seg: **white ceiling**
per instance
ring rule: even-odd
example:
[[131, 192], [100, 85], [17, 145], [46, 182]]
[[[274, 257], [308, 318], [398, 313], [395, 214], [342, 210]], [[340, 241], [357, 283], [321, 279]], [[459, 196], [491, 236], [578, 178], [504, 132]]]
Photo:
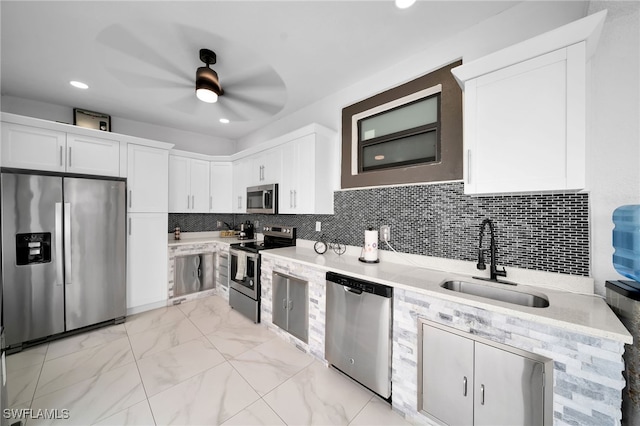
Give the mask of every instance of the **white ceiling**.
[[[96, 1], [1, 1], [1, 94], [101, 112], [117, 117], [236, 140], [303, 107], [421, 51], [518, 3], [502, 1], [421, 1], [406, 11], [395, 8], [392, 0], [364, 1], [141, 1], [134, 2]], [[215, 104], [205, 104], [195, 98], [194, 85], [196, 68], [203, 65], [198, 56], [201, 47], [216, 51], [218, 63], [211, 67], [217, 71], [226, 94]], [[90, 90], [83, 91], [70, 87], [69, 80], [80, 80], [90, 85]], [[221, 124], [218, 120], [223, 117], [231, 120], [230, 124]]]

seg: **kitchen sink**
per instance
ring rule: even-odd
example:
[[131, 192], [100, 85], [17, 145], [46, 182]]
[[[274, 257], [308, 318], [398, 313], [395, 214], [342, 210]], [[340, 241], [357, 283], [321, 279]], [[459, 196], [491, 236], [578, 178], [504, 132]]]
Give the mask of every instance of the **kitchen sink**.
[[463, 281], [447, 281], [440, 285], [442, 288], [453, 291], [463, 293], [519, 305], [540, 308], [544, 308], [549, 306], [549, 302], [547, 298], [543, 296], [501, 288], [494, 287], [482, 284]]

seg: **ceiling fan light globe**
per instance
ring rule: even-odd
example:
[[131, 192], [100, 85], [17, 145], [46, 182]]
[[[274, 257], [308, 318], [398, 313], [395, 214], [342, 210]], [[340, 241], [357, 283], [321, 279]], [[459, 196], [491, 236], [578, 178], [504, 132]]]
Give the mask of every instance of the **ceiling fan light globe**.
[[416, 0], [395, 0], [395, 6], [401, 9], [405, 9], [410, 7], [414, 4]]
[[218, 98], [218, 94], [206, 88], [199, 88], [201, 89], [196, 89], [196, 94], [197, 98], [204, 102], [209, 103], [213, 103], [217, 102]]

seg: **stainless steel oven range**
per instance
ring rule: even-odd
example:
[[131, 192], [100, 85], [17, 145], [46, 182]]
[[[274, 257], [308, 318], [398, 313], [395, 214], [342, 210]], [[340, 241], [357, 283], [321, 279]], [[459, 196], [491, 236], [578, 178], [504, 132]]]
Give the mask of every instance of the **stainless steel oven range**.
[[285, 226], [264, 226], [262, 230], [264, 238], [263, 242], [245, 242], [237, 244], [231, 244], [229, 254], [230, 258], [229, 267], [229, 300], [230, 306], [256, 323], [260, 323], [260, 251], [268, 249], [296, 246], [296, 228]]

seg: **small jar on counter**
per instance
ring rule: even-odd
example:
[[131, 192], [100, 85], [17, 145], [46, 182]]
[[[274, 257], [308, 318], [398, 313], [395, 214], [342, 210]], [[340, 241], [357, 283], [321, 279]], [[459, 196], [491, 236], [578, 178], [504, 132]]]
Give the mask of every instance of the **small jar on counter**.
[[174, 239], [176, 240], [180, 240], [181, 238], [181, 232], [180, 227], [175, 227], [174, 232]]

